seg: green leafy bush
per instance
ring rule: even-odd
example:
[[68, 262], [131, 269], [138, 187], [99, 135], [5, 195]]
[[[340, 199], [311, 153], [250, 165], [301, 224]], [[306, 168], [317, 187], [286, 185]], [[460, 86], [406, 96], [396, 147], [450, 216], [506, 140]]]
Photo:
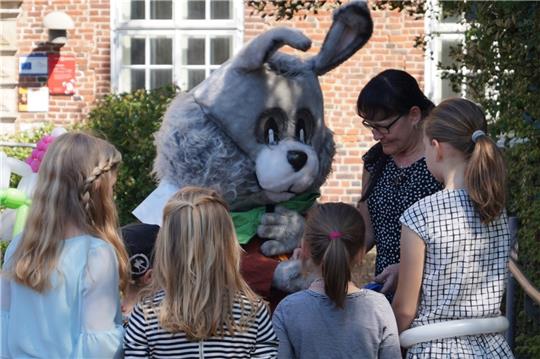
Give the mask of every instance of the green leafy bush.
[[126, 224], [135, 220], [131, 213], [134, 208], [143, 201], [150, 192], [157, 186], [152, 174], [152, 167], [155, 156], [154, 133], [159, 129], [163, 115], [170, 101], [177, 93], [177, 89], [173, 87], [166, 87], [151, 91], [138, 90], [132, 93], [106, 95], [90, 113], [86, 125], [93, 133], [113, 143], [122, 154], [123, 158], [119, 171], [116, 187], [116, 199], [121, 224]]

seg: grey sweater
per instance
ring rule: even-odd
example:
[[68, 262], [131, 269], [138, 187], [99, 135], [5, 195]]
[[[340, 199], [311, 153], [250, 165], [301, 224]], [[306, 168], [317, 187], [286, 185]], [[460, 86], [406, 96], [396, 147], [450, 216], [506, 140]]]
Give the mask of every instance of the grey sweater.
[[311, 359], [322, 358], [326, 359], [337, 358], [401, 358], [400, 348], [397, 327], [391, 306], [384, 295], [363, 288], [360, 292], [347, 295], [344, 309], [337, 308], [326, 295], [309, 290], [302, 291], [286, 297], [278, 306], [273, 316], [273, 323], [275, 331], [279, 339], [279, 347], [278, 358], [302, 358]]

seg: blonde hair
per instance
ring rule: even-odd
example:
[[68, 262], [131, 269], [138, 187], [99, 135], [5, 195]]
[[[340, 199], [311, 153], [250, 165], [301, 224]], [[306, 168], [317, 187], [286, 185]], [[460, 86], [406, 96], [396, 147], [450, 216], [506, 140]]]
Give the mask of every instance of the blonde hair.
[[[191, 340], [201, 340], [212, 336], [230, 334], [247, 330], [253, 321], [257, 310], [260, 305], [260, 300], [247, 285], [240, 273], [240, 262], [241, 252], [227, 204], [214, 190], [192, 187], [186, 187], [175, 194], [165, 206], [162, 225], [156, 241], [152, 282], [146, 291], [146, 295], [153, 295], [164, 289], [165, 297], [159, 305], [159, 324], [169, 332], [184, 332]], [[235, 301], [243, 307], [240, 322], [234, 321], [233, 308]], [[244, 307], [246, 303], [245, 297], [250, 305], [249, 311]]]
[[344, 203], [327, 203], [318, 205], [309, 211], [307, 218], [303, 240], [309, 250], [313, 263], [321, 266], [322, 275], [324, 282], [325, 292], [338, 308], [343, 308], [348, 289], [348, 284], [352, 277], [351, 269], [355, 258], [364, 247], [365, 243], [364, 233], [365, 229], [364, 221], [359, 211], [353, 207]]
[[112, 189], [116, 176], [116, 168], [121, 159], [121, 155], [112, 144], [84, 133], [67, 133], [57, 138], [48, 149], [41, 165], [29, 214], [20, 243], [14, 253], [9, 270], [17, 282], [42, 293], [50, 288], [50, 277], [57, 265], [63, 242], [66, 237], [66, 224], [72, 225], [81, 231], [102, 239], [113, 246], [118, 259], [121, 289], [125, 289], [129, 278], [129, 270], [128, 255], [117, 231], [118, 224]]
[[472, 138], [472, 134], [479, 129], [487, 134], [487, 122], [481, 109], [474, 103], [465, 99], [453, 98], [443, 102], [434, 109], [424, 124], [425, 134], [430, 140], [435, 139], [440, 142], [446, 142], [464, 154], [467, 161], [467, 166], [465, 172], [465, 185], [469, 195], [483, 223], [488, 223], [497, 218], [502, 212], [505, 206], [506, 198], [506, 169], [502, 153], [497, 147], [494, 141], [486, 134], [478, 137], [475, 142]]

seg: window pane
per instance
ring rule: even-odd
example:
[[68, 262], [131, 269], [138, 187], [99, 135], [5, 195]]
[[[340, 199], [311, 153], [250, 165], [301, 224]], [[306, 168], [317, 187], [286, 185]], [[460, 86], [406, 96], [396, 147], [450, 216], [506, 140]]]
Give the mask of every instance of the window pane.
[[439, 21], [443, 23], [460, 23], [461, 20], [462, 22], [463, 16], [460, 14], [455, 14], [455, 6], [449, 2], [447, 1], [441, 1], [439, 2], [440, 8]]
[[122, 64], [127, 65], [136, 65], [145, 64], [145, 38], [135, 38], [124, 36], [121, 41], [122, 45]]
[[182, 17], [184, 19], [205, 19], [205, 0], [187, 0], [187, 8]]
[[205, 65], [205, 38], [190, 37], [182, 39], [181, 44], [182, 64], [193, 65]]
[[134, 20], [143, 19], [145, 18], [145, 7], [144, 0], [132, 0], [128, 1], [123, 1], [121, 5], [121, 17], [122, 21]]
[[211, 0], [211, 19], [231, 19], [232, 17], [232, 1], [228, 0]]
[[172, 38], [151, 38], [150, 41], [150, 58], [151, 56], [150, 63], [153, 64], [165, 64], [172, 65]]
[[150, 19], [172, 19], [172, 0], [150, 0]]
[[442, 40], [441, 42], [441, 46], [440, 61], [442, 65], [444, 67], [452, 65], [455, 61], [450, 55], [450, 48], [457, 48], [457, 47], [460, 43], [460, 41], [456, 39], [451, 39], [453, 40]]
[[172, 69], [159, 69], [157, 70], [150, 70], [150, 89], [153, 89], [168, 85], [172, 83]]
[[119, 87], [119, 92], [129, 92], [133, 91], [137, 89], [145, 89], [145, 69], [122, 69], [120, 76]]
[[232, 41], [231, 37], [216, 37], [210, 39], [210, 51], [211, 65], [219, 65], [223, 63], [229, 59], [232, 53]]
[[462, 93], [458, 92], [455, 92], [452, 88], [452, 87], [451, 83], [449, 79], [442, 79], [441, 82], [441, 101], [452, 97], [460, 97]]
[[205, 79], [205, 70], [188, 70], [188, 91], [195, 87], [197, 85]]

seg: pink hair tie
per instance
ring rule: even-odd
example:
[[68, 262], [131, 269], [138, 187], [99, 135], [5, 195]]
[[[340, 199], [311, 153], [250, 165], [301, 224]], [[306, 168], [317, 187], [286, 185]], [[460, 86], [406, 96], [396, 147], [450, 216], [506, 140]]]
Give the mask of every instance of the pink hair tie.
[[330, 240], [334, 240], [338, 239], [342, 237], [342, 233], [339, 231], [333, 231], [331, 232], [330, 232], [329, 236]]

